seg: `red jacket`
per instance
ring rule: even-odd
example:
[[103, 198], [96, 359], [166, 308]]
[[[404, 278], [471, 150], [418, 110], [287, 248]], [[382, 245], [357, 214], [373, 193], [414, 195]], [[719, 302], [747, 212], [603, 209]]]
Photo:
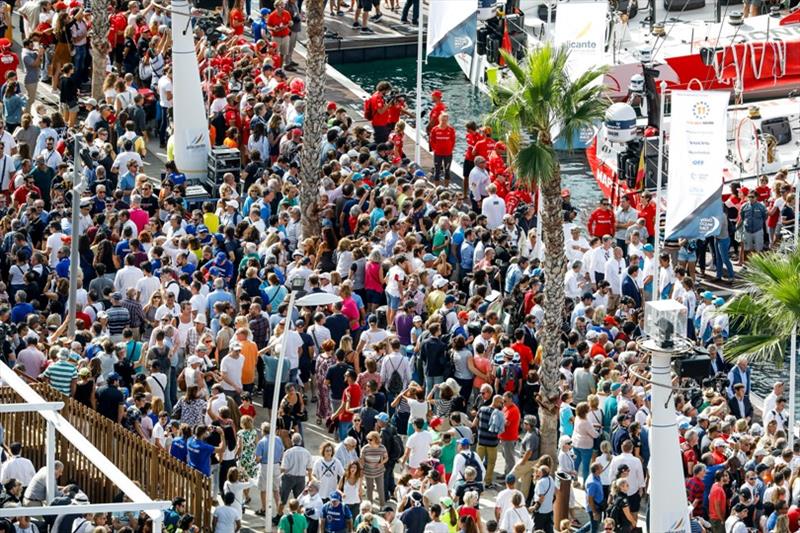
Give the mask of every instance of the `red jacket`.
[[456, 138], [455, 129], [451, 126], [444, 127], [438, 126], [431, 130], [429, 143], [434, 155], [441, 156], [452, 156]]
[[609, 235], [613, 236], [615, 232], [615, 217], [613, 211], [607, 209], [597, 208], [592, 213], [589, 218], [587, 226], [590, 235], [602, 238], [605, 235]]
[[656, 207], [655, 202], [652, 201], [638, 211], [638, 216], [645, 219], [645, 226], [650, 237], [651, 236], [655, 235], [655, 214]]
[[477, 131], [473, 132], [468, 131], [466, 135], [467, 148], [465, 154], [465, 160], [470, 161], [474, 160], [475, 155], [474, 152], [474, 147], [477, 141], [481, 139], [482, 135]]
[[441, 114], [447, 110], [446, 105], [442, 102], [438, 102], [433, 105], [429, 116], [428, 131], [432, 131], [434, 128], [439, 126], [439, 121]]
[[489, 137], [482, 137], [476, 141], [472, 151], [473, 158], [479, 156], [483, 157], [486, 159], [488, 159], [489, 154], [494, 148], [495, 141]]

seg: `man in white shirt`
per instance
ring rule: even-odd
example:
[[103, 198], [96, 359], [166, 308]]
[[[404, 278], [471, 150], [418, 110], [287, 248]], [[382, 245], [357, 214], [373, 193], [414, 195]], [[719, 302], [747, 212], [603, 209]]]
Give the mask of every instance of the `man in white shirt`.
[[515, 488], [516, 477], [512, 472], [505, 477], [506, 488], [502, 490], [497, 494], [494, 511], [496, 520], [500, 520], [502, 516], [504, 516], [507, 510], [513, 507], [512, 499], [515, 494], [519, 494], [524, 497], [520, 491]]
[[[401, 354], [399, 350], [401, 348], [399, 340], [395, 337], [390, 342], [391, 353], [384, 357], [380, 366], [380, 382], [388, 386], [393, 373], [396, 371], [399, 375], [403, 383], [402, 389], [405, 390], [411, 381], [412, 370], [408, 358]], [[387, 399], [391, 401], [393, 397]]]
[[473, 202], [473, 207], [480, 207], [483, 199], [489, 195], [487, 188], [491, 182], [489, 174], [486, 168], [486, 162], [485, 158], [481, 156], [477, 156], [474, 161], [475, 165], [468, 176], [470, 193]]
[[597, 284], [605, 279], [605, 268], [607, 263], [611, 260], [612, 254], [611, 246], [612, 240], [610, 236], [604, 236], [601, 245], [593, 250], [591, 263], [589, 271], [593, 282]]
[[577, 260], [572, 263], [572, 267], [565, 275], [564, 285], [565, 289], [565, 296], [574, 300], [577, 301], [583, 292], [584, 280], [581, 270], [582, 265], [581, 261]]
[[[332, 338], [330, 330], [324, 325], [325, 316], [322, 312], [318, 312], [313, 316], [314, 324], [308, 328], [307, 332], [312, 338], [314, 345], [315, 354], [319, 355], [322, 351], [321, 347], [324, 342]], [[382, 378], [381, 382], [385, 383]]]
[[[45, 148], [39, 153], [44, 159], [45, 165], [51, 168], [55, 171], [57, 171], [59, 165], [64, 161], [61, 155], [55, 148], [55, 140], [52, 138], [47, 138], [45, 142]], [[0, 144], [0, 156], [4, 159], [9, 156], [5, 155], [2, 142]], [[5, 176], [0, 172], [0, 178], [1, 176], [5, 182]], [[0, 160], [0, 167], [2, 167], [2, 163]]]
[[146, 379], [146, 381], [154, 398], [160, 398], [163, 402], [165, 399], [165, 390], [168, 383], [168, 379], [166, 375], [159, 366], [158, 361], [153, 361], [150, 365], [150, 374]]
[[783, 397], [784, 393], [784, 383], [781, 381], [779, 381], [774, 384], [771, 392], [767, 396], [764, 401], [763, 410], [764, 413], [767, 413], [773, 410], [775, 410], [778, 398]]
[[141, 269], [142, 275], [141, 279], [137, 280], [135, 287], [139, 296], [139, 302], [143, 305], [149, 303], [151, 295], [161, 288], [160, 281], [152, 275], [152, 266], [148, 263], [143, 263]]
[[743, 503], [737, 503], [732, 507], [730, 516], [726, 520], [724, 525], [726, 533], [747, 533], [749, 530], [744, 521], [748, 514], [748, 506]]
[[486, 476], [485, 466], [477, 454], [470, 449], [471, 440], [465, 437], [458, 440], [458, 451], [455, 456], [453, 464], [452, 474], [450, 479], [448, 485], [451, 490], [455, 490], [458, 482], [466, 478], [465, 473], [466, 469], [469, 465], [467, 462], [468, 457], [473, 467], [476, 463], [480, 469], [480, 474], [479, 478], [485, 480]]
[[579, 226], [573, 226], [570, 230], [570, 234], [568, 238], [565, 239], [565, 251], [568, 259], [572, 262], [582, 260], [584, 255], [590, 248], [589, 242], [580, 233], [581, 230]]
[[239, 404], [239, 396], [243, 390], [242, 375], [244, 360], [240, 353], [241, 347], [239, 341], [232, 341], [229, 347], [229, 353], [224, 357], [220, 363], [220, 369], [222, 376], [222, 381], [221, 383], [223, 392], [228, 396], [234, 397]]
[[[606, 262], [605, 274], [605, 280], [609, 282], [612, 295], [618, 299], [622, 291], [622, 281], [627, 271], [627, 265], [623, 255], [623, 249], [616, 246], [613, 250], [613, 257]], [[615, 306], [613, 299], [611, 303]]]
[[622, 444], [622, 453], [612, 459], [610, 467], [612, 473], [617, 472], [619, 467], [624, 465], [629, 468], [628, 481], [628, 489], [627, 494], [629, 501], [631, 512], [638, 513], [641, 496], [645, 486], [645, 480], [641, 460], [632, 455], [633, 449], [633, 443], [629, 440], [625, 440]]
[[506, 208], [505, 201], [496, 194], [497, 190], [495, 184], [490, 184], [487, 188], [488, 195], [481, 204], [481, 214], [487, 217], [487, 229], [492, 230], [497, 229], [503, 225], [503, 218], [506, 212]]
[[142, 270], [135, 265], [135, 258], [132, 254], [128, 254], [125, 258], [125, 265], [122, 269], [118, 270], [115, 276], [114, 285], [115, 290], [119, 292], [126, 293], [129, 288], [135, 288], [137, 284], [144, 277]]
[[412, 471], [418, 469], [421, 463], [428, 459], [428, 452], [431, 446], [433, 438], [430, 432], [424, 430], [425, 421], [422, 419], [413, 420], [414, 432], [408, 439], [406, 443], [406, 450], [400, 462], [401, 467], [408, 466]]
[[5, 484], [11, 479], [15, 479], [19, 481], [23, 488], [27, 487], [36, 473], [34, 466], [30, 460], [21, 456], [22, 446], [20, 442], [13, 442], [10, 446], [11, 457], [5, 461], [0, 469], [0, 484]]

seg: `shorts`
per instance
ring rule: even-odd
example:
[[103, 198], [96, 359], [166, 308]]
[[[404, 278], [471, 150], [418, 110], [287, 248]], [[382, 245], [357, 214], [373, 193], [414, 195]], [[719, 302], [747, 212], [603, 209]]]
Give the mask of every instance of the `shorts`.
[[693, 263], [697, 261], [697, 256], [695, 252], [689, 252], [685, 250], [681, 249], [678, 252], [678, 262], [689, 262]]
[[78, 102], [68, 102], [66, 103], [61, 103], [60, 106], [61, 111], [63, 114], [70, 113], [77, 113], [79, 109]]
[[762, 251], [764, 244], [764, 239], [763, 230], [759, 230], [753, 233], [745, 231], [743, 233], [743, 239], [742, 239], [745, 252], [746, 251]]
[[749, 5], [756, 8], [760, 8], [763, 4], [763, 0], [751, 0], [744, 2], [747, 5]]
[[396, 297], [392, 295], [387, 293], [388, 307], [393, 310], [395, 310], [399, 309], [401, 297]]
[[372, 10], [373, 5], [373, 1], [371, 0], [358, 0], [358, 7], [362, 9], [364, 12], [368, 12]]
[[385, 304], [385, 293], [367, 289], [365, 291], [365, 302], [368, 304], [374, 304], [379, 306]]
[[288, 502], [290, 495], [298, 499], [306, 486], [306, 477], [304, 476], [283, 475], [280, 484], [280, 496], [281, 502]]
[[[267, 489], [267, 484], [268, 464], [262, 463], [260, 467], [258, 479], [258, 487], [261, 492], [265, 492]], [[276, 463], [274, 466], [273, 479], [273, 492], [278, 492], [280, 488], [280, 480], [281, 476], [280, 471], [280, 463]]]

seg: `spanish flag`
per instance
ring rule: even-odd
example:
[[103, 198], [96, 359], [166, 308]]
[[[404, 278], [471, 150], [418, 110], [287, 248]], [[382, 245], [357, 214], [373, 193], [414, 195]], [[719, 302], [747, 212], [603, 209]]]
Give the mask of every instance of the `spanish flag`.
[[[508, 54], [512, 54], [512, 45], [508, 28], [508, 23], [506, 19], [504, 19], [504, 30], [501, 45], [501, 49], [505, 50]], [[505, 62], [502, 56], [500, 56], [499, 65], [504, 67]]]
[[639, 163], [636, 176], [636, 182], [635, 191], [643, 191], [645, 184], [645, 174], [646, 170], [645, 159], [645, 149], [646, 148], [642, 147]]

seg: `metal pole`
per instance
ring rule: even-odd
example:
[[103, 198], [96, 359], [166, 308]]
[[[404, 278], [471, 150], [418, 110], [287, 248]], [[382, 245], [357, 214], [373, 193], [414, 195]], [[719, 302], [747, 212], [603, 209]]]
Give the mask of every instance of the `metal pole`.
[[82, 137], [79, 133], [74, 135], [74, 163], [72, 195], [70, 265], [68, 323], [68, 336], [71, 340], [75, 336], [76, 328], [77, 294], [80, 262], [79, 253], [79, 239], [80, 199], [83, 189], [83, 178], [81, 174], [80, 164], [81, 160], [79, 153]]
[[[788, 420], [789, 434], [788, 438], [790, 450], [793, 445], [795, 437], [795, 425], [797, 366], [797, 327], [796, 324], [793, 328], [791, 336], [790, 353], [789, 395], [789, 422]], [[795, 249], [797, 249], [798, 241], [798, 226], [800, 223], [800, 189], [798, 185], [800, 181], [800, 172], [796, 172], [795, 185], [794, 216], [794, 225], [793, 232]]]
[[46, 427], [46, 466], [47, 470], [46, 489], [47, 503], [52, 502], [55, 497], [56, 492], [55, 467], [56, 439], [56, 432], [54, 423], [48, 419]]
[[663, 164], [664, 144], [664, 126], [663, 122], [664, 114], [666, 92], [667, 84], [663, 80], [660, 85], [661, 92], [660, 97], [659, 145], [657, 164], [657, 174], [656, 197], [654, 236], [654, 259], [656, 263], [656, 271], [653, 282], [653, 287], [652, 300], [657, 301], [660, 296], [660, 234], [661, 212], [661, 197]]
[[423, 47], [423, 36], [424, 16], [422, 12], [422, 0], [414, 0], [420, 3], [418, 16], [417, 49], [416, 95], [415, 126], [415, 161], [417, 165], [421, 165], [422, 113], [422, 79]]
[[267, 479], [267, 491], [265, 507], [265, 531], [268, 533], [272, 531], [272, 509], [274, 501], [273, 495], [274, 464], [275, 445], [277, 417], [280, 395], [281, 377], [284, 364], [288, 339], [288, 334], [291, 329], [295, 298], [296, 292], [291, 292], [289, 299], [282, 341], [278, 361], [276, 372], [272, 403], [270, 414], [270, 438], [268, 446]]

